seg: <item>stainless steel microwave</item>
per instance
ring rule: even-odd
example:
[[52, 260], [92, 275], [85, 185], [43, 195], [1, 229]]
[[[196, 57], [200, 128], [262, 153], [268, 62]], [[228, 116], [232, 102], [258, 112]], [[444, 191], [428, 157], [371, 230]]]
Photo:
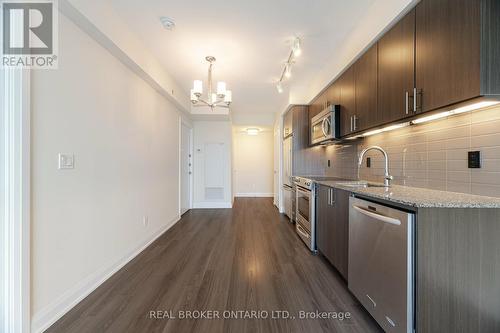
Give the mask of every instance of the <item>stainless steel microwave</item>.
[[340, 105], [329, 105], [327, 108], [311, 119], [310, 128], [310, 139], [311, 145], [322, 144], [330, 142], [339, 140], [340, 136]]

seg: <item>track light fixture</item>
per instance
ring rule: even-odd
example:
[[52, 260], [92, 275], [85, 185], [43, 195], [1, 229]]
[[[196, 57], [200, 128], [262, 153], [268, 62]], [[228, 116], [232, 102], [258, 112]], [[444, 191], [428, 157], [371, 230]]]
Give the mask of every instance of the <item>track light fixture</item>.
[[301, 44], [301, 39], [296, 36], [292, 43], [292, 47], [288, 57], [288, 59], [285, 63], [283, 68], [279, 79], [276, 84], [276, 88], [279, 94], [283, 92], [283, 81], [291, 77], [292, 73], [292, 66], [295, 62], [295, 58], [299, 57], [302, 53]]

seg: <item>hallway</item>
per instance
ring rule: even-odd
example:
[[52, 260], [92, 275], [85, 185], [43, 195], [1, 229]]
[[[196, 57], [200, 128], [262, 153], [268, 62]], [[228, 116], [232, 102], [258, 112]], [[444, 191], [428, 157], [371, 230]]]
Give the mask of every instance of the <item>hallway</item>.
[[[280, 216], [269, 198], [236, 198], [233, 209], [216, 209], [192, 210], [186, 213], [178, 223], [52, 326], [47, 332], [275, 332], [377, 332], [380, 328], [347, 290], [346, 284], [335, 270], [319, 256], [312, 256], [297, 236], [286, 218]], [[299, 319], [299, 311], [317, 311], [350, 313], [350, 319]], [[267, 314], [269, 318], [253, 319], [222, 319], [227, 310], [258, 310], [261, 317]], [[220, 319], [180, 319], [181, 311], [208, 310], [219, 311]], [[272, 315], [284, 317], [289, 313], [290, 319], [271, 319]], [[149, 311], [156, 311], [155, 316], [163, 319], [154, 318]], [[177, 319], [165, 318], [170, 313]]]

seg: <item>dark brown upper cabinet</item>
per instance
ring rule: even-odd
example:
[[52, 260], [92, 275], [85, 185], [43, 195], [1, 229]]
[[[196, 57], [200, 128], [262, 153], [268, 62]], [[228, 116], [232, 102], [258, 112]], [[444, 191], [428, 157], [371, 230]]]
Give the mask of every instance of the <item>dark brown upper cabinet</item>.
[[421, 113], [451, 108], [463, 102], [470, 103], [483, 98], [500, 99], [500, 0], [421, 0], [414, 8], [397, 23], [335, 81], [314, 100], [310, 116], [317, 114], [328, 104], [340, 104], [340, 136], [345, 137], [387, 124], [417, 116]]
[[326, 95], [326, 91], [324, 91], [314, 99], [309, 108], [309, 116], [310, 120], [312, 118], [321, 112], [325, 107], [325, 103], [327, 102]]
[[389, 123], [401, 119], [405, 117], [414, 115], [413, 108], [413, 99], [412, 99], [415, 81], [415, 10], [413, 9], [378, 41], [378, 119], [377, 123], [382, 124]]
[[481, 96], [500, 94], [500, 1], [496, 0], [423, 0], [416, 7], [416, 87], [419, 92], [417, 100], [418, 111], [425, 112], [436, 109]]
[[355, 111], [352, 122], [352, 132], [358, 132], [370, 128], [378, 123], [377, 103], [377, 59], [378, 57], [377, 44], [375, 44], [360, 57], [353, 66], [354, 70], [355, 84]]
[[322, 111], [330, 105], [340, 104], [340, 88], [338, 83], [333, 83], [326, 88], [321, 94], [317, 96], [311, 104], [309, 110], [309, 118], [311, 119]]
[[354, 66], [351, 66], [343, 73], [337, 81], [338, 87], [340, 90], [340, 128], [341, 136], [349, 135], [354, 132], [354, 117], [356, 113], [355, 86]]

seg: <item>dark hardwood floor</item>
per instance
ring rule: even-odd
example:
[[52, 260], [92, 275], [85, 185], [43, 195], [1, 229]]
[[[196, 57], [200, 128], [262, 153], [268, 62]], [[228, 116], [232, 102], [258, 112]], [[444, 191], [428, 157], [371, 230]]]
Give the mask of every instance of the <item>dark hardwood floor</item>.
[[[312, 255], [297, 236], [286, 218], [279, 214], [269, 198], [237, 198], [233, 209], [215, 209], [193, 210], [186, 213], [178, 223], [46, 331], [49, 332], [262, 332], [378, 332], [382, 330], [347, 290], [346, 283], [334, 269], [321, 257]], [[189, 310], [217, 310], [221, 318], [228, 314], [223, 311], [256, 310], [261, 317], [267, 315], [268, 319], [182, 319], [178, 316]], [[351, 318], [342, 320], [334, 319], [299, 319], [300, 311], [350, 312]], [[152, 319], [149, 311], [171, 311], [177, 319]], [[290, 319], [272, 319], [273, 311], [288, 311]]]

